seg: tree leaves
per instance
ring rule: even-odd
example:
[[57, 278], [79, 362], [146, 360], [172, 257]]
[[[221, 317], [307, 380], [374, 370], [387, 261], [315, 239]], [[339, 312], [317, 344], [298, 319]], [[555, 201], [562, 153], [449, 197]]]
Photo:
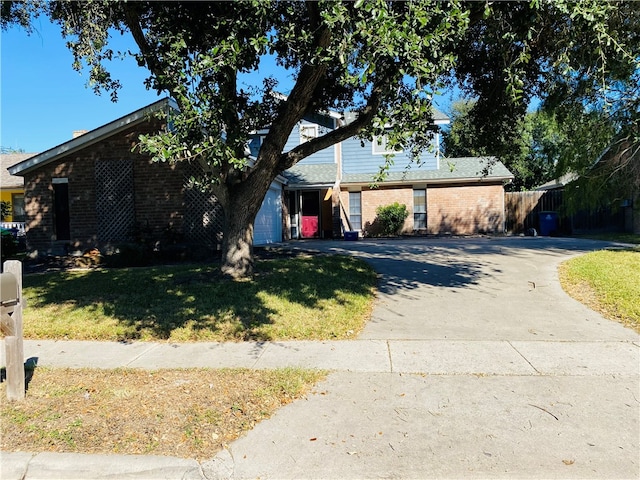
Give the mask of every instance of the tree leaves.
[[[115, 101], [120, 85], [104, 65], [114, 55], [108, 48], [110, 31], [132, 34], [140, 51], [132, 54], [150, 72], [145, 85], [175, 99], [181, 109], [172, 117], [173, 131], [140, 138], [144, 148], [159, 161], [196, 159], [203, 164], [207, 183], [222, 202], [234, 197], [256, 198], [248, 207], [251, 219], [272, 180], [283, 170], [323, 148], [353, 136], [370, 139], [386, 134], [392, 146], [408, 150], [416, 160], [421, 149], [428, 148], [431, 132], [431, 97], [440, 86], [457, 84], [478, 100], [471, 114], [488, 153], [499, 153], [515, 142], [530, 99], [541, 97], [549, 108], [570, 110], [572, 105], [605, 106], [614, 112], [621, 129], [638, 121], [640, 3], [593, 1], [476, 2], [416, 0], [409, 2], [378, 0], [300, 2], [255, 0], [243, 2], [113, 2], [105, 0], [34, 2], [3, 4], [3, 28], [14, 22], [29, 27], [29, 15], [43, 12], [60, 24], [74, 54], [74, 68], [88, 67], [93, 90], [110, 92]], [[291, 129], [307, 114], [331, 110], [352, 113], [357, 120], [283, 153]], [[260, 59], [266, 54], [274, 56], [282, 74], [293, 77], [294, 86], [287, 96], [277, 95], [277, 75], [267, 79], [260, 69]], [[260, 129], [268, 130], [251, 170], [242, 159], [251, 134]], [[253, 73], [263, 79], [247, 87], [237, 81], [242, 73]]]

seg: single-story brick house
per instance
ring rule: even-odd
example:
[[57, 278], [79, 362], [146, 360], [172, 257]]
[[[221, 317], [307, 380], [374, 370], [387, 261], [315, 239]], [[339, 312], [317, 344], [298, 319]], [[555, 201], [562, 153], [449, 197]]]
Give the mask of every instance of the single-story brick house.
[[[140, 134], [150, 133], [162, 127], [153, 115], [160, 109], [176, 108], [172, 101], [163, 99], [89, 132], [83, 132], [66, 142], [11, 167], [10, 174], [24, 177], [27, 241], [29, 249], [36, 254], [53, 254], [97, 248], [103, 251], [109, 251], [121, 243], [136, 241], [168, 243], [178, 241], [210, 250], [218, 248], [222, 237], [222, 217], [220, 207], [216, 200], [190, 187], [188, 181], [195, 167], [187, 163], [173, 165], [151, 162], [149, 157], [138, 152], [135, 148]], [[256, 221], [257, 244], [281, 241], [281, 203], [282, 179], [275, 181], [265, 201], [270, 215], [262, 211]]]
[[[135, 149], [140, 134], [150, 133], [162, 127], [153, 115], [161, 109], [176, 108], [174, 101], [163, 99], [10, 167], [10, 174], [24, 177], [28, 248], [36, 253], [45, 254], [78, 251], [96, 247], [103, 251], [115, 248], [119, 243], [142, 239], [159, 243], [177, 241], [209, 249], [219, 248], [222, 232], [221, 207], [214, 198], [191, 188], [188, 181], [195, 167], [186, 162], [175, 165], [153, 162]], [[411, 213], [405, 224], [404, 232], [468, 234], [482, 232], [502, 232], [504, 224], [503, 184], [513, 179], [510, 173], [499, 161], [484, 175], [484, 159], [477, 158], [441, 159], [438, 153], [439, 133], [434, 131], [435, 148], [407, 171], [404, 152], [393, 152], [397, 159], [386, 180], [373, 189], [372, 178], [386, 153], [383, 138], [372, 143], [351, 139], [312, 155], [281, 175], [273, 182], [254, 225], [255, 244], [260, 245], [298, 238], [339, 238], [348, 230], [366, 235], [375, 234], [375, 207], [397, 201], [406, 204]], [[291, 135], [286, 149], [322, 132], [339, 127], [345, 116], [332, 112], [325, 115], [313, 115], [298, 124]], [[250, 148], [257, 149], [264, 134], [264, 130], [254, 135]], [[446, 117], [436, 112], [435, 125], [449, 122]]]

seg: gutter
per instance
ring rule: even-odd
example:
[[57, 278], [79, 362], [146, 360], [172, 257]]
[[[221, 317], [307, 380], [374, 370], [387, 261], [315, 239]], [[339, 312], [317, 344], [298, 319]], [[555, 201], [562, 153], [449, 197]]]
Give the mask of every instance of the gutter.
[[[417, 184], [435, 185], [446, 184], [458, 184], [462, 183], [466, 184], [493, 183], [502, 183], [506, 182], [510, 183], [513, 179], [513, 177], [487, 177], [483, 178], [471, 177], [464, 177], [462, 178], [428, 179], [410, 179], [390, 181], [384, 181], [377, 184], [379, 186], [397, 186]], [[372, 181], [368, 182], [359, 181], [357, 182], [344, 182], [345, 185], [352, 186], [367, 187], [376, 183]]]

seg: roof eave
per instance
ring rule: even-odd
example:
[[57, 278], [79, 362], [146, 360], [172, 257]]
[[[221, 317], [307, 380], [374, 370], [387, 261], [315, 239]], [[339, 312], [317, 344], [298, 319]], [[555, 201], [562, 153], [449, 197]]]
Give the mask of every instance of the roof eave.
[[24, 188], [24, 184], [5, 184], [4, 181], [0, 188], [4, 191], [17, 190], [23, 190]]
[[324, 182], [322, 183], [290, 183], [286, 184], [287, 189], [290, 190], [318, 189], [331, 188], [335, 187], [335, 182], [328, 183]]
[[178, 111], [178, 106], [174, 100], [166, 98], [157, 101], [149, 105], [116, 120], [97, 128], [46, 151], [8, 168], [11, 175], [23, 176], [35, 169], [59, 158], [76, 152], [122, 131], [147, 119], [152, 114], [158, 111], [162, 108], [169, 107]]

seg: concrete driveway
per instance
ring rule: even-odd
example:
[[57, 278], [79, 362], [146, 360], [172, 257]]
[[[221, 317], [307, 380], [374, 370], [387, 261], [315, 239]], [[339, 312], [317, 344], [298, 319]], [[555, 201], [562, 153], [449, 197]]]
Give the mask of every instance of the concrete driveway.
[[[292, 248], [350, 254], [367, 260], [381, 275], [380, 294], [371, 320], [357, 341], [386, 342], [396, 370], [390, 373], [341, 371], [330, 375], [307, 400], [288, 405], [203, 466], [208, 477], [231, 478], [640, 478], [640, 345], [637, 333], [607, 320], [566, 296], [558, 284], [557, 265], [567, 258], [610, 245], [602, 242], [539, 237], [529, 238], [422, 239], [307, 242], [292, 243]], [[348, 361], [357, 366], [359, 358], [355, 356]]]
[[353, 245], [347, 242], [331, 247], [330, 251], [344, 251], [370, 262], [381, 275], [380, 298], [372, 319], [360, 339], [510, 340], [600, 341], [605, 340], [630, 340], [633, 332], [603, 318], [578, 302], [571, 299], [560, 288], [557, 270], [558, 264], [569, 257], [606, 246], [607, 243], [563, 238], [517, 237], [500, 238], [363, 241]]

